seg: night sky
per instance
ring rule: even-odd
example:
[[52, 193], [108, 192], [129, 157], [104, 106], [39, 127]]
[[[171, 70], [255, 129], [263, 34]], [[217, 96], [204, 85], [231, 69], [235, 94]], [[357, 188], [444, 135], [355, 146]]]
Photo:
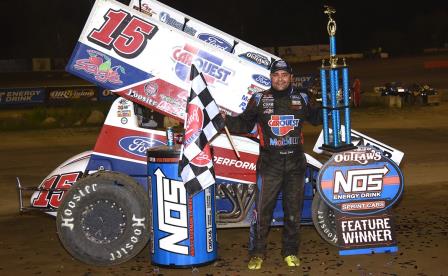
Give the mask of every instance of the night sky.
[[[338, 53], [364, 52], [374, 47], [382, 47], [383, 51], [396, 55], [421, 53], [423, 48], [438, 47], [448, 47], [448, 2], [431, 0], [414, 2], [406, 1], [360, 1], [338, 0], [331, 1], [313, 0], [305, 1], [283, 0], [267, 1], [245, 0], [212, 1], [196, 0], [161, 0], [166, 4], [247, 42], [260, 47], [269, 46], [324, 44], [328, 43], [328, 35], [326, 31], [327, 16], [323, 14], [323, 5], [327, 4], [333, 6], [337, 11], [334, 17], [337, 23], [337, 39]], [[0, 59], [40, 57], [69, 57], [74, 47], [93, 5], [93, 0], [17, 0], [13, 1], [0, 1], [0, 7], [3, 12], [1, 19], [3, 28]], [[122, 0], [127, 5], [129, 1]]]

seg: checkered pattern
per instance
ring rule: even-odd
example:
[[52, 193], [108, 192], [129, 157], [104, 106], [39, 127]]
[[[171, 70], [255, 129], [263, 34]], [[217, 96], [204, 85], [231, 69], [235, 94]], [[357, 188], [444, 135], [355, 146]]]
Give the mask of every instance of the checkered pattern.
[[[191, 82], [191, 89], [190, 96], [188, 100], [188, 105], [193, 104], [200, 108], [203, 113], [203, 120], [202, 129], [189, 130], [185, 129], [186, 133], [190, 131], [196, 134], [188, 141], [185, 139], [182, 150], [182, 158], [179, 164], [179, 172], [185, 184], [186, 191], [191, 195], [195, 194], [215, 183], [215, 175], [211, 157], [210, 148], [208, 144], [211, 140], [224, 126], [224, 120], [219, 112], [219, 108], [208, 90], [206, 82], [202, 74], [200, 74], [194, 65], [192, 65], [190, 78]], [[190, 162], [199, 156], [207, 156], [211, 158], [205, 166], [198, 166]]]

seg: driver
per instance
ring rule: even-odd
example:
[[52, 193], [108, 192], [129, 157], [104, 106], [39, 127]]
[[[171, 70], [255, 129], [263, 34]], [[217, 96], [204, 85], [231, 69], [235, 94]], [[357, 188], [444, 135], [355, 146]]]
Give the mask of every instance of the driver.
[[265, 91], [255, 93], [250, 100], [245, 111], [236, 117], [225, 116], [227, 126], [232, 133], [247, 133], [252, 131], [256, 125], [260, 141], [260, 152], [257, 164], [257, 182], [258, 190], [256, 198], [256, 207], [250, 229], [249, 248], [250, 261], [248, 265], [248, 269], [260, 269], [266, 253], [267, 238], [277, 197], [281, 191], [283, 196], [284, 226], [282, 240], [282, 249], [281, 253], [287, 266], [299, 266], [300, 262], [297, 256], [298, 251], [300, 218], [303, 200], [303, 190], [306, 161], [303, 149], [302, 125], [305, 120], [315, 125], [319, 124], [321, 120], [320, 111], [311, 105], [307, 94], [298, 92], [292, 85], [293, 72], [291, 66], [283, 60], [278, 60], [272, 63], [270, 74], [271, 88]]

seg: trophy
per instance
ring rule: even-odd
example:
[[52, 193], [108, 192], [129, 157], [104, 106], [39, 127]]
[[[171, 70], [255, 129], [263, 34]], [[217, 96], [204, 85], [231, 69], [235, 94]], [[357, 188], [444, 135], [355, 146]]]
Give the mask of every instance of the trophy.
[[[348, 68], [344, 57], [342, 65], [338, 65], [338, 58], [336, 55], [336, 23], [332, 16], [336, 11], [333, 7], [325, 6], [324, 13], [328, 15], [329, 19], [327, 26], [327, 30], [330, 38], [330, 56], [327, 62], [324, 58], [320, 69], [322, 100], [322, 106], [324, 142], [320, 149], [330, 152], [339, 152], [355, 148], [351, 142], [350, 104], [349, 93], [349, 85]], [[341, 120], [341, 110], [343, 113], [345, 136], [342, 135]], [[340, 89], [340, 84], [339, 75], [342, 74], [342, 86]], [[329, 84], [329, 92], [327, 85], [327, 81]]]

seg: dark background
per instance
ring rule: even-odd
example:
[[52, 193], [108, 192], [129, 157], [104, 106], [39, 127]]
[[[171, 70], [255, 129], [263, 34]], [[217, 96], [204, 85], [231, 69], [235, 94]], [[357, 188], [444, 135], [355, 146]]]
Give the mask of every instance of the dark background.
[[[163, 0], [162, 2], [189, 15], [258, 47], [321, 44], [328, 44], [328, 35], [326, 30], [327, 18], [323, 13], [323, 5], [328, 4], [336, 8], [337, 12], [334, 17], [337, 23], [337, 53], [363, 52], [378, 47], [394, 56], [421, 53], [424, 48], [448, 47], [448, 1], [442, 1], [361, 1], [347, 1], [342, 0], [330, 1], [315, 0], [307, 1], [281, 0], [268, 1], [246, 0], [209, 1], [199, 0]], [[95, 1], [91, 0], [16, 0], [0, 2], [2, 33], [0, 47], [0, 59], [43, 57], [54, 57], [69, 58]], [[128, 5], [129, 0], [119, 1]]]

